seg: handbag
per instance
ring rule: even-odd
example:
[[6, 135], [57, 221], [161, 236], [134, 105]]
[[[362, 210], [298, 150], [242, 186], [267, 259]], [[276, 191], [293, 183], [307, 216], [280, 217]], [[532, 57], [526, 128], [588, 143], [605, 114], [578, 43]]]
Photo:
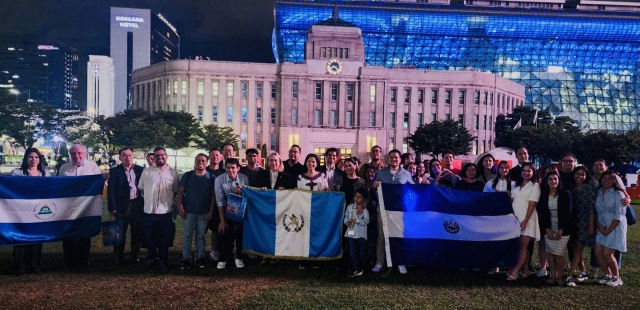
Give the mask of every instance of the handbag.
[[102, 238], [103, 246], [112, 246], [119, 245], [123, 244], [124, 240], [123, 235], [123, 220], [112, 221], [102, 222], [101, 226], [102, 230]]
[[636, 218], [634, 209], [630, 206], [627, 206], [626, 212], [627, 224], [629, 226], [636, 224], [637, 220]]

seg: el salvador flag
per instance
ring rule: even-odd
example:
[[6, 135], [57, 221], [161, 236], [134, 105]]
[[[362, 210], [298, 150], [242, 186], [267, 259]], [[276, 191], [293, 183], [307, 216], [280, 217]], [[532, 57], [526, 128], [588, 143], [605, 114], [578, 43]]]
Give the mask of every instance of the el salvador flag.
[[102, 195], [104, 180], [100, 174], [90, 176], [66, 177], [34, 177], [0, 176], [0, 246], [30, 244], [57, 241], [69, 238], [91, 237], [97, 235], [101, 228], [102, 202]]
[[487, 193], [456, 190], [430, 185], [410, 185], [382, 184], [378, 191], [386, 248], [388, 266], [397, 265], [424, 265], [463, 268], [491, 268], [515, 265], [519, 248], [520, 224], [513, 212], [509, 197], [506, 193]]
[[295, 190], [270, 190], [264, 191], [255, 188], [243, 187], [243, 192], [247, 199], [243, 244], [244, 252], [275, 258], [310, 260], [338, 259], [342, 257], [341, 240], [341, 232], [342, 218], [345, 206], [344, 194], [340, 192], [315, 192]]

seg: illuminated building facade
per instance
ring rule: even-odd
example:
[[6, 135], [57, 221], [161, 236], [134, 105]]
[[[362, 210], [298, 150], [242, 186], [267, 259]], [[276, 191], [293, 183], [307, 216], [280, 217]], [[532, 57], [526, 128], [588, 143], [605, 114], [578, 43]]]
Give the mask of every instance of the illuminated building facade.
[[[530, 1], [473, 1], [455, 1], [458, 5], [435, 5], [427, 1], [380, 2], [376, 1], [340, 1], [340, 17], [362, 29], [365, 65], [392, 68], [399, 66], [433, 70], [490, 72], [525, 86], [526, 105], [574, 118], [584, 129], [604, 129], [621, 132], [639, 127], [640, 89], [638, 78], [640, 71], [640, 16], [637, 1], [599, 1], [593, 0], [571, 1], [544, 0]], [[275, 7], [275, 28], [273, 34], [273, 50], [277, 63], [303, 63], [305, 59], [305, 45], [310, 26], [332, 15], [334, 1], [279, 0]], [[576, 10], [564, 7], [570, 3]], [[544, 2], [552, 7], [541, 6]]]
[[78, 75], [79, 67], [77, 50], [60, 42], [43, 42], [38, 40], [18, 38], [2, 38], [0, 42], [0, 87], [9, 89], [10, 93], [15, 94], [19, 102], [38, 102], [52, 105], [58, 108], [78, 110]]
[[341, 156], [357, 156], [365, 160], [372, 145], [380, 145], [385, 152], [393, 148], [412, 153], [405, 138], [419, 126], [436, 120], [454, 119], [464, 124], [477, 139], [470, 147], [470, 159], [493, 147], [495, 117], [500, 114], [510, 113], [514, 107], [524, 104], [524, 86], [489, 73], [473, 71], [416, 70], [411, 68], [390, 67], [365, 65], [365, 49], [362, 30], [330, 13], [331, 17], [310, 27], [302, 63], [267, 64], [194, 60], [177, 60], [149, 66], [133, 71], [133, 107], [153, 112], [161, 110], [190, 112], [204, 125], [230, 126], [239, 137], [238, 149], [242, 155], [247, 148], [258, 148], [265, 143], [269, 150], [280, 152], [285, 158], [291, 144], [300, 144], [303, 153], [323, 154], [327, 147], [339, 148]]
[[94, 118], [100, 115], [109, 117], [114, 115], [114, 71], [113, 60], [108, 56], [89, 55], [89, 61], [87, 65], [87, 115]]
[[131, 73], [136, 69], [157, 63], [180, 58], [180, 38], [175, 28], [161, 14], [157, 14], [145, 9], [122, 8], [112, 7], [110, 21], [110, 57], [114, 60], [115, 82], [114, 110], [115, 114], [131, 107]]

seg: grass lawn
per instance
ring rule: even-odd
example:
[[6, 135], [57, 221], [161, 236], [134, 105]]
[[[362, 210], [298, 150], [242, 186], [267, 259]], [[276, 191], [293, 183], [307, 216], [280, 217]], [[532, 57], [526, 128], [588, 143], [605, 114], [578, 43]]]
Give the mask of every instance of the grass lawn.
[[[476, 309], [640, 309], [640, 249], [640, 225], [631, 226], [628, 233], [629, 251], [623, 255], [622, 275], [624, 286], [614, 288], [596, 284], [592, 279], [573, 288], [546, 285], [545, 281], [534, 276], [513, 283], [505, 281], [505, 274], [487, 275], [486, 269], [479, 272], [420, 267], [409, 268], [409, 275], [400, 275], [395, 269], [386, 277], [370, 273], [352, 280], [330, 266], [319, 269], [299, 270], [294, 262], [283, 262], [275, 266], [258, 266], [256, 261], [246, 263], [246, 268], [238, 270], [233, 266], [219, 272], [212, 262], [204, 269], [180, 270], [181, 258], [182, 222], [177, 220], [176, 246], [170, 250], [171, 268], [167, 274], [144, 271], [144, 263], [115, 265], [111, 247], [100, 248], [95, 237], [91, 253], [91, 267], [73, 271], [64, 270], [60, 242], [44, 244], [43, 269], [39, 275], [28, 274], [18, 277], [12, 275], [11, 268], [12, 260], [11, 247], [0, 247], [0, 303], [3, 309], [37, 309], [52, 308], [79, 309], [96, 308], [119, 309], [127, 308], [170, 309], [236, 309], [359, 308]], [[636, 206], [636, 213], [640, 215], [640, 207]]]

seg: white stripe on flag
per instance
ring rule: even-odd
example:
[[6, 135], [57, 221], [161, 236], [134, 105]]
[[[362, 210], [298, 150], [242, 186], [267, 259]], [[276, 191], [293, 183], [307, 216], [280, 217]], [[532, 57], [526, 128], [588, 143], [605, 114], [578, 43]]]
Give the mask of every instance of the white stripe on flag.
[[383, 233], [384, 235], [385, 249], [387, 265], [389, 267], [393, 266], [392, 263], [390, 247], [389, 238], [389, 230], [387, 224], [387, 213], [385, 207], [382, 186], [378, 186], [378, 193], [380, 209], [380, 213], [378, 216], [382, 218]]
[[275, 251], [275, 256], [302, 257], [309, 257], [310, 241], [311, 211], [311, 199], [312, 193], [305, 191], [276, 191], [276, 203], [275, 220], [276, 228]]
[[513, 214], [495, 216], [477, 216], [448, 214], [430, 211], [420, 212], [412, 212], [408, 214], [398, 211], [386, 211], [390, 238], [414, 238], [418, 239], [423, 238], [466, 241], [494, 241], [514, 239], [520, 236], [519, 222]]
[[73, 220], [89, 216], [101, 216], [102, 212], [102, 195], [88, 196], [44, 199], [0, 199], [0, 223], [37, 223], [66, 220]]

